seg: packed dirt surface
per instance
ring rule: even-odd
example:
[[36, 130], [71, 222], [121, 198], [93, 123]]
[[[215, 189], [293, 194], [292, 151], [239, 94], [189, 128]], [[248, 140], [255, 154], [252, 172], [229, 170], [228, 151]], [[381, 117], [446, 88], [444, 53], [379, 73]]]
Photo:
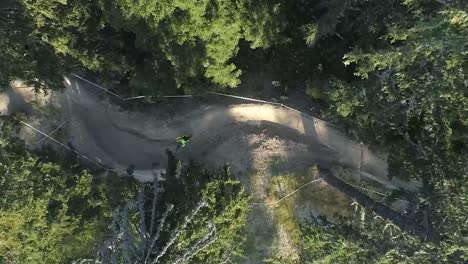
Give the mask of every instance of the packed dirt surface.
[[[210, 168], [219, 168], [228, 163], [234, 175], [238, 177], [252, 196], [253, 201], [261, 203], [269, 201], [274, 176], [294, 177], [305, 174], [314, 165], [330, 169], [345, 168], [357, 182], [365, 178], [387, 189], [410, 188], [410, 184], [400, 181], [395, 176], [389, 181], [385, 158], [372, 152], [365, 146], [349, 139], [335, 127], [325, 122], [283, 107], [266, 104], [240, 102], [236, 104], [221, 96], [209, 102], [193, 98], [175, 98], [171, 101], [148, 107], [143, 111], [130, 111], [110, 102], [111, 95], [107, 94], [90, 84], [74, 78], [66, 78], [64, 91], [38, 96], [30, 89], [20, 88], [20, 83], [12, 83], [12, 89], [0, 95], [0, 112], [7, 115], [20, 111], [30, 116], [28, 122], [48, 133], [56, 131], [56, 126], [65, 122], [63, 135], [58, 140], [107, 168], [123, 172], [131, 165], [135, 166], [134, 176], [141, 181], [152, 181], [154, 173], [164, 168], [167, 163], [166, 149], [171, 150], [180, 161], [187, 162], [191, 160], [201, 163]], [[292, 247], [282, 255], [294, 254], [292, 240], [279, 222], [274, 208], [256, 206], [249, 217], [249, 228], [252, 253], [246, 263], [260, 263], [278, 249]], [[325, 194], [312, 197], [315, 201], [297, 201], [296, 206], [304, 209], [302, 215], [328, 213], [310, 205], [320, 202], [327, 203], [327, 199], [318, 201], [321, 196], [333, 197]], [[52, 143], [26, 126], [20, 134], [28, 142]], [[350, 202], [341, 197], [336, 197], [320, 208], [329, 208], [339, 206], [349, 206]], [[191, 140], [187, 146], [176, 151], [176, 138], [183, 135], [191, 135]], [[308, 188], [317, 192], [331, 191], [321, 182], [318, 187]], [[42, 109], [40, 114], [36, 111], [37, 105]], [[347, 204], [338, 206], [337, 201]], [[279, 184], [279, 193], [284, 194]], [[52, 115], [42, 113], [60, 113]], [[46, 107], [57, 109], [52, 111]]]
[[218, 103], [209, 105], [190, 99], [174, 99], [171, 109], [166, 105], [155, 106], [142, 112], [122, 110], [120, 107], [105, 100], [108, 95], [89, 84], [74, 78], [66, 78], [64, 93], [57, 93], [41, 96], [35, 95], [31, 88], [22, 87], [20, 82], [14, 82], [11, 89], [0, 95], [0, 112], [7, 115], [18, 111], [31, 112], [33, 101], [54, 102], [54, 107], [60, 108], [67, 125], [68, 137], [65, 142], [80, 152], [109, 168], [124, 172], [129, 165], [134, 165], [137, 171], [136, 176], [143, 181], [153, 179], [151, 169], [157, 164], [164, 167], [167, 157], [164, 150], [169, 149], [174, 152], [176, 148], [176, 137], [183, 135], [191, 135], [192, 139], [189, 145], [176, 153], [177, 158], [183, 161], [195, 160], [215, 169], [229, 163], [234, 174], [251, 174], [257, 166], [272, 156], [288, 159], [283, 165], [283, 172], [294, 172], [306, 169], [315, 163], [328, 169], [338, 165], [354, 170], [357, 179], [366, 178], [379, 182], [388, 188], [409, 187], [407, 183], [401, 182], [396, 178], [388, 180], [387, 164], [384, 158], [371, 152], [367, 147], [351, 140], [341, 133], [337, 128], [322, 121], [283, 107], [266, 104], [222, 104], [223, 98], [219, 98]]
[[[161, 107], [156, 107], [146, 112], [134, 112], [122, 111], [116, 106], [99, 100], [94, 92], [96, 88], [72, 78], [69, 87], [65, 91], [65, 102], [67, 106], [70, 140], [75, 148], [109, 167], [122, 170], [132, 164], [139, 170], [148, 170], [154, 163], [165, 164], [166, 158], [165, 149], [175, 150], [177, 137], [183, 135], [192, 135], [192, 140], [188, 146], [178, 151], [176, 157], [182, 160], [195, 160], [212, 167], [220, 167], [229, 162], [234, 174], [250, 174], [255, 168], [256, 158], [267, 154], [287, 158], [291, 172], [317, 163], [326, 168], [338, 164], [359, 170], [362, 175], [372, 177], [388, 184], [386, 162], [373, 154], [365, 147], [350, 140], [344, 136], [336, 129], [316, 119], [312, 119], [287, 109], [266, 104], [210, 105], [199, 104], [195, 106], [191, 103], [189, 108], [181, 104], [173, 114]], [[271, 141], [267, 145], [265, 140]]]

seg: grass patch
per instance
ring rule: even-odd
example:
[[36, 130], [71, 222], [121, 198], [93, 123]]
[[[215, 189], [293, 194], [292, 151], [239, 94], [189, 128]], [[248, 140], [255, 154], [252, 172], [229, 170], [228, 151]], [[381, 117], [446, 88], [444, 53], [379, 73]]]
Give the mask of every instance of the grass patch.
[[[321, 181], [316, 182], [303, 188], [277, 203], [276, 202], [305, 184], [318, 178], [317, 167], [312, 167], [307, 172], [300, 174], [281, 174], [267, 178], [258, 174], [252, 175], [251, 179], [254, 183], [251, 187], [251, 191], [259, 190], [259, 201], [254, 198], [254, 202], [262, 202], [266, 205], [253, 205], [248, 218], [247, 238], [245, 244], [245, 261], [238, 261], [242, 263], [264, 263], [269, 259], [279, 259], [291, 261], [291, 263], [297, 263], [303, 253], [303, 240], [304, 235], [301, 229], [301, 224], [310, 221], [312, 212], [325, 216], [329, 219], [339, 216], [344, 217], [353, 215], [353, 209], [349, 199], [329, 185]], [[275, 157], [270, 162], [270, 167], [276, 168], [284, 160], [280, 157]]]
[[[279, 203], [273, 206], [273, 210], [277, 226], [278, 247], [274, 254], [291, 259], [299, 259], [299, 250], [298, 250], [301, 240], [301, 233], [299, 223], [296, 214], [295, 205], [297, 196], [290, 196]], [[298, 188], [300, 184], [297, 176], [290, 174], [285, 175], [281, 175], [273, 177], [271, 188], [271, 195], [274, 201], [276, 201]]]
[[[285, 199], [275, 207], [275, 215], [277, 219], [278, 224], [283, 226], [287, 232], [293, 242], [299, 242], [300, 238], [300, 234], [298, 222], [295, 215], [295, 204], [298, 197], [293, 195]], [[273, 188], [273, 195], [276, 201], [298, 188], [300, 184], [297, 177], [294, 175], [284, 175], [274, 177], [275, 188]]]
[[276, 223], [272, 220], [270, 215], [266, 208], [262, 207], [257, 207], [252, 209], [249, 213], [248, 217], [248, 221], [246, 239], [244, 243], [244, 259], [236, 261], [235, 263], [262, 263], [265, 258], [269, 257], [272, 251], [274, 243], [276, 230], [277, 228]]

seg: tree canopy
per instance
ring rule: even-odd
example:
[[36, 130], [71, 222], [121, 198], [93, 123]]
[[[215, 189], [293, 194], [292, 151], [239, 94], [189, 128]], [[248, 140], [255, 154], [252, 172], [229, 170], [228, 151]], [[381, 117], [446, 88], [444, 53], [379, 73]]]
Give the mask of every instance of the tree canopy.
[[160, 263], [216, 263], [242, 256], [243, 230], [246, 224], [249, 198], [245, 193], [239, 182], [232, 179], [227, 168], [216, 174], [194, 165], [182, 168], [175, 160], [170, 159], [167, 181], [150, 184], [140, 184], [129, 178], [113, 175], [101, 179], [83, 169], [82, 165], [73, 163], [75, 158], [57, 156], [53, 151], [45, 150], [39, 154], [26, 149], [22, 141], [14, 136], [15, 122], [7, 121], [0, 130], [0, 191], [0, 261], [7, 263], [66, 263], [91, 261], [95, 258], [103, 263], [142, 263], [150, 261]]
[[[468, 47], [466, 41], [468, 34], [468, 15], [465, 10], [466, 3], [454, 1], [449, 4], [434, 3], [430, 5], [417, 1], [407, 1], [404, 3], [408, 9], [404, 14], [408, 18], [387, 28], [381, 38], [374, 43], [374, 48], [357, 46], [344, 56], [344, 63], [356, 67], [355, 74], [358, 78], [351, 83], [333, 79], [329, 97], [332, 115], [339, 116], [344, 123], [349, 125], [361, 139], [385, 147], [390, 152], [391, 174], [421, 180], [428, 191], [426, 199], [432, 199], [436, 203], [435, 197], [461, 195], [468, 175], [468, 140], [465, 135], [468, 128], [468, 101], [467, 76], [468, 66], [466, 58]], [[431, 215], [437, 215], [436, 211], [431, 211]], [[448, 189], [457, 190], [454, 194]]]
[[[70, 57], [80, 63], [85, 69], [102, 74], [113, 79], [122, 80], [135, 86], [159, 84], [163, 87], [187, 87], [191, 84], [202, 81], [201, 77], [223, 87], [236, 87], [240, 82], [241, 70], [232, 62], [232, 58], [238, 53], [240, 40], [250, 41], [252, 48], [267, 47], [275, 42], [275, 34], [281, 31], [283, 25], [275, 20], [279, 14], [279, 4], [272, 1], [265, 1], [258, 5], [246, 0], [238, 1], [131, 1], [124, 0], [114, 1], [101, 0], [97, 1], [54, 1], [20, 0], [21, 4], [34, 23], [34, 33], [40, 36], [40, 41], [53, 47], [57, 55]], [[118, 74], [120, 78], [112, 78]]]
[[[280, 80], [285, 91], [307, 89], [303, 96], [320, 107], [324, 117], [345, 127], [349, 135], [388, 153], [390, 175], [422, 182], [420, 192], [403, 194], [414, 205], [408, 213], [432, 234], [435, 242], [395, 239], [404, 253], [385, 251], [380, 263], [434, 261], [439, 254], [443, 262], [462, 263], [466, 261], [468, 156], [468, 3], [464, 0], [329, 0], [194, 1], [180, 0], [7, 0], [0, 3], [0, 87], [6, 87], [11, 80], [22, 79], [38, 88], [61, 86], [62, 75], [72, 73], [88, 74], [124, 93], [132, 95], [151, 94], [201, 93], [208, 90], [232, 88], [240, 85], [245, 73], [266, 73]], [[0, 253], [5, 261], [58, 263], [86, 256], [97, 241], [91, 234], [100, 232], [104, 220], [127, 209], [134, 218], [148, 218], [147, 212], [138, 211], [138, 199], [118, 209], [110, 207], [103, 191], [87, 171], [71, 171], [20, 148], [10, 137], [2, 135], [0, 159], [2, 206], [0, 221], [1, 236]], [[221, 260], [229, 241], [235, 240], [245, 219], [247, 198], [240, 189], [226, 193], [217, 191], [237, 187], [238, 183], [214, 177], [213, 181], [191, 182], [188, 186], [197, 186], [195, 194], [187, 192], [179, 200], [167, 197], [168, 191], [148, 197], [160, 197], [182, 207], [158, 247], [168, 242], [169, 235], [199, 203], [203, 205], [194, 232], [181, 232], [185, 242], [166, 259], [174, 260], [210, 231], [225, 212], [234, 218], [224, 233], [229, 239], [221, 239], [192, 258], [197, 261]], [[333, 226], [314, 223], [304, 228], [304, 250], [318, 254], [307, 256], [311, 262], [321, 259], [323, 263], [373, 261], [383, 250], [361, 239], [352, 239]], [[377, 243], [383, 243], [375, 231], [383, 225], [375, 224], [373, 230], [358, 230], [362, 235]], [[178, 182], [164, 188], [179, 188], [188, 182]], [[56, 254], [57, 246], [66, 240], [62, 254]], [[355, 256], [348, 250], [369, 247]], [[159, 224], [165, 213], [157, 211]], [[228, 208], [224, 211], [217, 207], [218, 202]], [[142, 231], [134, 227], [132, 237]], [[391, 195], [403, 195], [401, 189]], [[152, 204], [150, 198], [143, 205]], [[176, 204], [183, 200], [188, 205]]]
[[[10, 125], [5, 125], [0, 131], [0, 188], [1, 192], [0, 201], [0, 261], [7, 263], [62, 263], [71, 262], [78, 258], [88, 256], [99, 241], [105, 236], [112, 209], [117, 205], [132, 197], [132, 185], [127, 181], [114, 179], [114, 183], [100, 181], [96, 179], [87, 171], [72, 163], [64, 164], [65, 160], [58, 162], [48, 161], [46, 155], [39, 156], [27, 150], [21, 142], [13, 137], [11, 128], [7, 129]], [[110, 191], [111, 186], [119, 186], [116, 191], [117, 195]]]
[[24, 13], [21, 6], [14, 1], [7, 0], [0, 3], [0, 89], [7, 87], [9, 82], [15, 79], [19, 78], [24, 80], [38, 88], [51, 87], [57, 87], [61, 84], [63, 69], [63, 62], [55, 56], [53, 48], [41, 41], [41, 36], [35, 33], [33, 22], [29, 15]]

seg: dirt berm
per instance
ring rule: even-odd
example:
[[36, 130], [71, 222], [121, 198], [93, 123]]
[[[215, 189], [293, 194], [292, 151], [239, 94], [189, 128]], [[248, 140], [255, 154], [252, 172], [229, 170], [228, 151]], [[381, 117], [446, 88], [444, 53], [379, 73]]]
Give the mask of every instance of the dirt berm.
[[[108, 96], [94, 86], [74, 78], [67, 78], [66, 87], [63, 93], [55, 93], [41, 97], [42, 101], [53, 101], [55, 105], [62, 109], [63, 119], [67, 121], [67, 141], [77, 150], [108, 167], [123, 171], [131, 164], [136, 166], [135, 176], [143, 181], [152, 179], [151, 168], [156, 164], [166, 164], [165, 149], [175, 150], [177, 137], [181, 135], [191, 135], [192, 139], [189, 145], [176, 153], [176, 157], [184, 161], [195, 160], [215, 169], [229, 162], [234, 174], [245, 175], [267, 168], [272, 156], [282, 160], [281, 171], [299, 172], [316, 163], [327, 169], [339, 165], [353, 170], [358, 178], [364, 177], [379, 182], [389, 188], [408, 187], [408, 184], [397, 179], [388, 180], [387, 164], [384, 158], [371, 152], [367, 147], [349, 139], [335, 127], [322, 121], [282, 107], [265, 104], [239, 104], [217, 103], [208, 105], [193, 99], [174, 99], [173, 107], [163, 104], [141, 111], [126, 111], [104, 99]], [[0, 95], [0, 111], [6, 114], [21, 110], [30, 109], [31, 100], [38, 99], [30, 89], [20, 88], [20, 82], [15, 82], [11, 90]], [[219, 102], [226, 100], [220, 97]]]

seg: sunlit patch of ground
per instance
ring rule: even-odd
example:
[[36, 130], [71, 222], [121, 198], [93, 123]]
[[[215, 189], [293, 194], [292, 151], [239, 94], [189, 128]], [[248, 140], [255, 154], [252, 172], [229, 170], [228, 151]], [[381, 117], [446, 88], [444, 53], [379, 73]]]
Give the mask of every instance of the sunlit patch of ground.
[[[20, 112], [27, 105], [30, 112], [40, 112], [43, 117], [29, 122], [48, 133], [54, 133], [65, 144], [70, 144], [78, 151], [109, 167], [124, 171], [130, 163], [142, 171], [148, 171], [154, 163], [165, 164], [167, 157], [164, 150], [176, 148], [175, 140], [178, 136], [191, 134], [193, 138], [190, 144], [176, 153], [176, 158], [182, 161], [194, 160], [210, 168], [217, 169], [229, 162], [232, 171], [240, 180], [252, 197], [252, 202], [267, 204], [252, 205], [247, 230], [246, 257], [238, 263], [263, 263], [265, 259], [276, 254], [294, 259], [300, 254], [297, 245], [300, 238], [299, 223], [308, 221], [312, 216], [323, 215], [332, 220], [337, 215], [346, 217], [352, 215], [351, 201], [322, 181], [308, 186], [278, 204], [270, 205], [292, 191], [317, 177], [316, 170], [308, 169], [316, 163], [325, 166], [344, 166], [375, 178], [385, 186], [396, 186], [393, 182], [389, 182], [386, 176], [386, 162], [344, 135], [334, 127], [286, 108], [263, 104], [226, 104], [206, 105], [200, 102], [177, 103], [177, 110], [168, 110], [166, 105], [157, 105], [144, 111], [122, 111], [120, 107], [102, 100], [94, 87], [72, 79], [63, 94], [50, 97], [58, 99], [62, 117], [53, 109], [31, 106], [34, 100], [13, 88], [0, 106], [12, 113]], [[67, 122], [66, 130], [53, 132], [62, 120]], [[34, 138], [30, 132], [31, 140], [40, 140], [41, 136]], [[60, 133], [69, 135], [62, 139]], [[29, 113], [33, 119], [36, 115]]]
[[[312, 167], [306, 172], [299, 174], [293, 174], [289, 173], [273, 175], [257, 173], [251, 177], [251, 182], [256, 186], [255, 190], [257, 194], [263, 193], [261, 201], [256, 200], [254, 195], [252, 207], [249, 217], [249, 223], [247, 229], [247, 238], [245, 246], [245, 258], [238, 263], [264, 263], [268, 258], [275, 257], [292, 260], [298, 260], [301, 253], [300, 249], [301, 237], [300, 224], [308, 222], [313, 217], [320, 215], [325, 216], [331, 221], [336, 217], [352, 217], [353, 213], [352, 201], [322, 181], [316, 182], [307, 186], [277, 203], [281, 198], [307, 183], [317, 178], [317, 167]], [[270, 158], [270, 167], [278, 166], [281, 162], [281, 158]], [[265, 204], [256, 204], [260, 202]]]

